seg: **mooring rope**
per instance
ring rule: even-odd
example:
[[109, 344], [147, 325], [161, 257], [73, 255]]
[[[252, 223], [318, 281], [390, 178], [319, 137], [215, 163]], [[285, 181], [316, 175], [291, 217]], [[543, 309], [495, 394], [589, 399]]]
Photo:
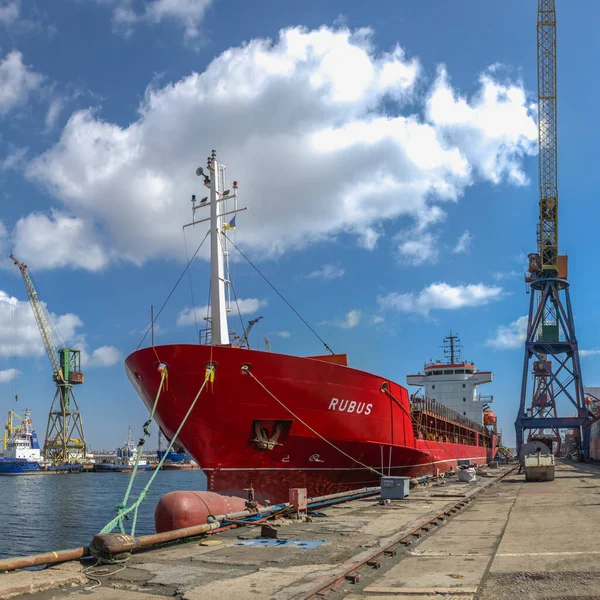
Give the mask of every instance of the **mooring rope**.
[[[124, 498], [123, 502], [117, 505], [117, 516], [108, 523], [100, 532], [100, 534], [110, 533], [118, 526], [122, 534], [134, 537], [139, 507], [146, 497], [153, 481], [164, 463], [178, 436], [190, 415], [206, 385], [209, 381], [214, 382], [215, 370], [211, 367], [206, 369], [204, 380], [202, 384], [167, 448], [164, 454], [160, 460], [148, 482], [140, 493], [138, 498], [131, 506], [127, 507], [126, 506], [137, 471], [143, 446], [148, 436], [146, 433], [147, 428], [145, 427], [144, 437], [138, 451], [135, 465]], [[149, 421], [151, 423], [164, 383], [168, 376], [166, 367], [161, 370], [161, 382], [159, 386]], [[133, 510], [133, 520], [131, 530], [129, 534], [124, 529], [123, 522]]]
[[242, 370], [249, 376], [270, 396], [303, 425], [323, 441], [355, 463], [376, 474], [381, 477], [385, 475], [384, 474], [354, 458], [323, 436], [303, 420], [288, 407], [279, 399], [259, 380], [255, 376], [247, 365], [243, 365]]

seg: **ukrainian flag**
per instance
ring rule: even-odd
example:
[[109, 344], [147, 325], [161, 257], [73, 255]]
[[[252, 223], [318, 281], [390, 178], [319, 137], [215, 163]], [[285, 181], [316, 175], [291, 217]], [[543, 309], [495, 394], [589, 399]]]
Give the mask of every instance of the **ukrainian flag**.
[[236, 229], [236, 225], [235, 220], [236, 220], [236, 216], [234, 216], [229, 223], [228, 223], [224, 226], [224, 230], [228, 230], [232, 229], [234, 230]]

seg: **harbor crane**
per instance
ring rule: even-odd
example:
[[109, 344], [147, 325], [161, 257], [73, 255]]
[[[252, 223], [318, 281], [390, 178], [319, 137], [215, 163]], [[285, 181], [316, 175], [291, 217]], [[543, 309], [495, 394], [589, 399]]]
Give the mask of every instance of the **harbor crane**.
[[[569, 291], [567, 255], [559, 255], [558, 187], [557, 183], [558, 159], [557, 130], [556, 22], [555, 0], [538, 0], [537, 27], [538, 107], [539, 179], [540, 188], [539, 219], [537, 234], [537, 252], [529, 254], [527, 284], [531, 288], [519, 409], [515, 423], [517, 447], [518, 453], [524, 444], [525, 431], [533, 432], [533, 436], [558, 438], [560, 429], [573, 429], [579, 432], [580, 458], [589, 456], [589, 439], [592, 416], [586, 408], [578, 349]], [[565, 397], [575, 408], [575, 416], [558, 417], [556, 401]], [[527, 389], [530, 372], [535, 378], [529, 407]]]
[[80, 350], [64, 347], [57, 350], [44, 304], [40, 300], [27, 266], [11, 254], [10, 257], [19, 269], [24, 280], [30, 304], [53, 371], [53, 378], [56, 388], [48, 418], [44, 447], [44, 457], [56, 464], [64, 464], [85, 458], [86, 445], [81, 415], [73, 390], [73, 386], [84, 383], [84, 377], [80, 367]]

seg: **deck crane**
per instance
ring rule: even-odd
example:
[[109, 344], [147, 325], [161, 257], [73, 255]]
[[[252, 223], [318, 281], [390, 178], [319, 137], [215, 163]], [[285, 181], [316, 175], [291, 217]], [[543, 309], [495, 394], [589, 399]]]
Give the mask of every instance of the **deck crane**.
[[[578, 349], [569, 291], [567, 255], [559, 255], [558, 236], [557, 86], [556, 67], [556, 13], [554, 0], [538, 0], [537, 29], [539, 177], [540, 189], [537, 252], [528, 255], [529, 260], [527, 282], [531, 289], [519, 410], [515, 422], [517, 451], [523, 447], [525, 430], [539, 434], [550, 431], [555, 438], [559, 429], [576, 429], [579, 433], [581, 457], [588, 457], [591, 416], [585, 404]], [[556, 399], [564, 397], [571, 402], [576, 412], [575, 416], [557, 417]], [[529, 407], [527, 407], [527, 390], [531, 359], [534, 378], [533, 393]]]
[[73, 386], [84, 383], [84, 376], [80, 369], [80, 350], [65, 347], [58, 350], [53, 340], [50, 324], [43, 304], [40, 300], [27, 266], [11, 254], [11, 258], [22, 274], [32, 310], [53, 370], [53, 378], [56, 388], [48, 418], [44, 447], [44, 457], [56, 464], [62, 464], [84, 459], [86, 451], [86, 445], [81, 415], [73, 390]]
[[249, 343], [248, 338], [250, 333], [253, 327], [264, 317], [260, 316], [256, 318], [249, 320], [243, 334], [240, 339], [239, 343], [240, 347], [245, 348], [249, 348]]

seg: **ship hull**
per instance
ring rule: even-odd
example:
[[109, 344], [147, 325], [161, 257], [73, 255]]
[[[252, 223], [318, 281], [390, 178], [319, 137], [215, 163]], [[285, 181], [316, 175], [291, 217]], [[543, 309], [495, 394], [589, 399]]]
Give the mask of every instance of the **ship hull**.
[[[454, 469], [460, 459], [471, 459], [472, 463], [482, 464], [492, 459], [494, 452], [492, 446], [459, 444], [415, 438], [411, 416], [411, 409], [406, 389], [388, 379], [332, 362], [222, 346], [170, 345], [138, 350], [126, 359], [126, 370], [132, 383], [149, 409], [153, 407], [160, 382], [160, 364], [167, 366], [168, 378], [157, 403], [156, 418], [167, 439], [172, 439], [204, 382], [207, 365], [215, 365], [215, 381], [207, 383], [176, 441], [196, 461], [207, 476], [209, 490], [234, 495], [242, 495], [251, 484], [260, 500], [286, 501], [290, 487], [306, 487], [311, 497], [378, 483], [381, 474], [416, 476]], [[251, 368], [251, 376], [244, 370], [244, 366]]]
[[42, 466], [36, 461], [31, 461], [23, 459], [0, 459], [0, 476], [40, 475], [53, 474], [63, 474], [81, 472], [83, 468], [80, 464], [53, 466]]

